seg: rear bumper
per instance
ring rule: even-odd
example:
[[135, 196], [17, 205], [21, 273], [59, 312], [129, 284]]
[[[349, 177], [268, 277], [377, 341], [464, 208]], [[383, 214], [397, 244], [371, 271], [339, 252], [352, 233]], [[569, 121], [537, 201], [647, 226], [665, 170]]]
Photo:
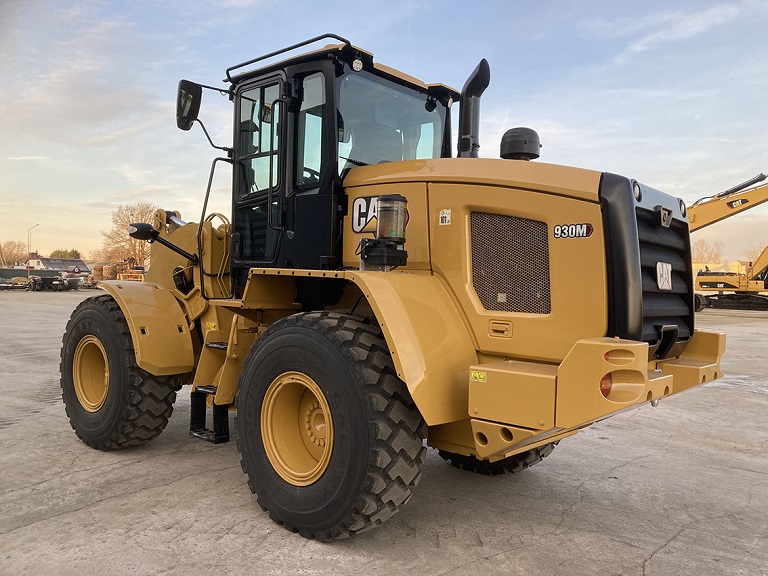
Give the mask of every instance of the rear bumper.
[[[469, 412], [477, 457], [495, 460], [570, 435], [579, 429], [644, 402], [660, 399], [721, 377], [720, 360], [725, 350], [725, 334], [696, 330], [682, 355], [673, 359], [648, 362], [648, 343], [612, 338], [585, 339], [577, 342], [559, 366], [526, 362], [508, 361], [477, 365], [470, 368], [469, 389]], [[613, 383], [605, 396], [599, 386], [607, 375]]]

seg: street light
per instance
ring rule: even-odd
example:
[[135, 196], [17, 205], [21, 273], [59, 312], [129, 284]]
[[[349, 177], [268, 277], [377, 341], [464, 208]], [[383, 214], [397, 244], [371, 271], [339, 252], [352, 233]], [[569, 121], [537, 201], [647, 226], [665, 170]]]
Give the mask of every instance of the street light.
[[38, 226], [39, 226], [39, 222], [28, 229], [28, 245], [27, 243], [28, 251], [28, 258], [26, 264], [28, 279], [29, 282], [30, 274], [30, 268], [29, 264], [30, 256], [31, 231], [33, 229]]

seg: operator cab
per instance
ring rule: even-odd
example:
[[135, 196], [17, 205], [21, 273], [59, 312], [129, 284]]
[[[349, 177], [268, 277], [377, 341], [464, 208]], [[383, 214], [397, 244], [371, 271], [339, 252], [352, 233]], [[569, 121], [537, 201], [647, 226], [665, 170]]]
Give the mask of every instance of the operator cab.
[[[342, 220], [348, 209], [342, 183], [345, 174], [355, 167], [395, 161], [450, 157], [450, 105], [460, 96], [455, 90], [439, 84], [428, 85], [375, 62], [371, 54], [354, 47], [344, 39], [328, 34], [240, 64], [226, 70], [231, 86], [227, 92], [235, 105], [233, 148], [229, 151], [233, 168], [232, 229], [231, 260], [234, 296], [240, 296], [248, 279], [248, 270], [255, 267], [334, 269], [341, 265]], [[179, 104], [179, 127], [191, 126], [199, 106], [199, 94], [194, 93], [195, 84], [182, 80]], [[254, 64], [330, 36], [342, 43], [249, 70]]]

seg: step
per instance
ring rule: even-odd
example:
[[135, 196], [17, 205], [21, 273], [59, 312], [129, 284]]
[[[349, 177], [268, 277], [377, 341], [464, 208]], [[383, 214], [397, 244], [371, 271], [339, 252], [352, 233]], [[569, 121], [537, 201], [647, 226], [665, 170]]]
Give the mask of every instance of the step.
[[213, 386], [200, 386], [190, 393], [190, 435], [214, 444], [229, 442], [229, 405], [221, 405], [213, 404], [212, 429], [206, 428], [207, 397], [216, 395], [217, 388]]

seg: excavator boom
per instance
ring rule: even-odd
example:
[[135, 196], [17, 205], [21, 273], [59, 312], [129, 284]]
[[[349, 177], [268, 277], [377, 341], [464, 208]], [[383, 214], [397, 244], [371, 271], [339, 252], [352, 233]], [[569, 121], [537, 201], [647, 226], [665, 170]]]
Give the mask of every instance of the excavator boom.
[[768, 184], [755, 187], [751, 187], [760, 182], [764, 181], [768, 176], [762, 173], [753, 178], [728, 190], [712, 196], [700, 199], [688, 208], [688, 216], [690, 233], [760, 205], [768, 201]]

